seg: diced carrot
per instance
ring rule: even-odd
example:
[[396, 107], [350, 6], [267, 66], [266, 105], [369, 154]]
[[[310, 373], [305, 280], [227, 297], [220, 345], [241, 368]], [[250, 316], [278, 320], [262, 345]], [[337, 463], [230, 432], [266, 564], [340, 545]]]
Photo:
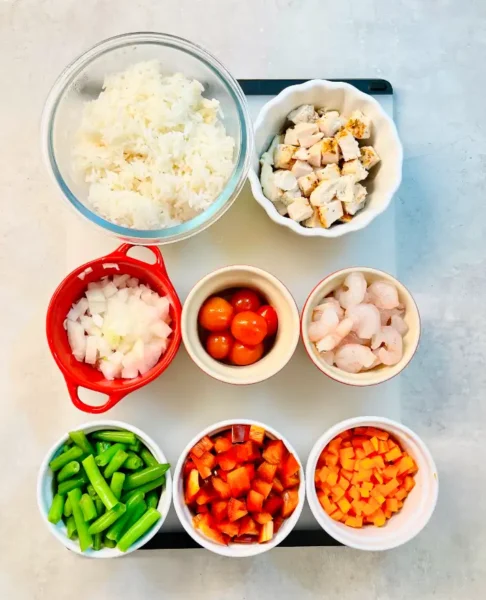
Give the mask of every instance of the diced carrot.
[[331, 489], [333, 501], [336, 502], [340, 499], [345, 496], [345, 491], [342, 487], [335, 485], [337, 486], [332, 487]]
[[323, 507], [327, 514], [331, 515], [337, 508], [337, 506], [334, 502], [330, 500], [328, 496], [322, 492], [319, 492], [317, 495], [320, 503], [322, 507]]
[[[278, 467], [277, 465], [273, 465], [265, 461], [260, 464], [260, 465], [257, 469], [257, 476], [264, 481], [271, 483], [274, 479]], [[327, 467], [323, 467], [323, 469], [327, 469]]]
[[338, 485], [341, 487], [345, 490], [346, 490], [349, 488], [350, 484], [350, 482], [345, 478], [341, 476], [338, 481]]
[[386, 521], [386, 517], [383, 511], [384, 510], [378, 509], [373, 515], [373, 524], [378, 527], [385, 525]]
[[354, 500], [356, 500], [360, 498], [360, 493], [357, 487], [353, 486], [351, 486], [351, 487], [348, 491], [349, 496]]
[[404, 502], [399, 500], [398, 503], [398, 509], [400, 510], [403, 506]]
[[351, 503], [353, 509], [357, 517], [361, 516], [362, 512], [362, 508], [364, 504], [361, 500], [353, 500]]
[[358, 448], [364, 448], [364, 442], [367, 442], [368, 440], [366, 437], [358, 436], [355, 437], [351, 439], [351, 444], [355, 449]]
[[248, 512], [246, 506], [245, 500], [239, 500], [234, 498], [230, 498], [228, 505], [228, 517], [230, 522], [233, 522], [245, 516]]
[[239, 522], [239, 531], [238, 535], [259, 535], [259, 529], [257, 525], [253, 519], [248, 515], [241, 518]]
[[378, 453], [381, 454], [385, 454], [387, 451], [388, 453], [388, 444], [386, 441], [380, 440], [379, 441], [379, 446]]
[[384, 470], [383, 468], [382, 474], [385, 479], [395, 479], [397, 476], [399, 468], [395, 465], [388, 465]]
[[230, 537], [234, 537], [239, 535], [240, 526], [236, 522], [230, 523], [232, 522], [224, 521], [226, 522], [221, 522], [215, 525], [222, 532], [230, 536]]
[[285, 490], [284, 489], [282, 482], [277, 478], [274, 478], [273, 482], [271, 484], [271, 490], [272, 490], [277, 493], [281, 493]]
[[261, 512], [253, 515], [254, 520], [260, 525], [264, 525], [273, 519], [272, 515], [269, 513]]
[[389, 450], [385, 455], [385, 459], [389, 462], [391, 462], [400, 458], [401, 454], [402, 454], [398, 446], [397, 446]]
[[373, 446], [375, 452], [378, 452], [379, 450], [379, 441], [377, 437], [376, 436], [372, 436], [374, 437], [371, 437], [370, 441]]
[[363, 482], [362, 487], [367, 490], [372, 490], [374, 486], [373, 483], [369, 482]]
[[197, 458], [201, 458], [205, 452], [209, 452], [213, 448], [214, 444], [212, 440], [208, 436], [204, 436], [191, 450], [191, 454]]
[[186, 480], [185, 499], [186, 504], [191, 504], [200, 490], [199, 478], [199, 474], [197, 470], [193, 469], [189, 474]]
[[373, 471], [373, 475], [376, 480], [379, 483], [377, 484], [382, 484], [384, 480], [383, 477], [379, 471], [380, 470], [374, 469]]
[[250, 427], [249, 425], [233, 425], [231, 429], [232, 440], [233, 444], [239, 443], [243, 443], [249, 439]]
[[283, 505], [283, 501], [281, 497], [276, 495], [270, 495], [268, 499], [264, 502], [263, 507], [263, 511], [274, 515], [281, 509]]
[[398, 500], [395, 498], [388, 498], [386, 501], [385, 505], [387, 510], [391, 512], [398, 512]]
[[230, 440], [226, 437], [221, 436], [221, 437], [216, 438], [214, 446], [215, 448], [216, 453], [220, 454], [219, 453], [228, 451], [232, 446], [232, 444]]
[[218, 477], [213, 476], [211, 481], [214, 489], [221, 499], [229, 499], [231, 496], [231, 488], [229, 484]]
[[324, 483], [327, 481], [327, 478], [330, 473], [329, 467], [325, 466], [320, 469], [321, 470], [316, 471], [319, 480]]
[[251, 485], [252, 489], [253, 489], [263, 495], [265, 499], [268, 497], [272, 489], [272, 484], [259, 479], [254, 479]]
[[338, 464], [339, 458], [338, 456], [330, 454], [331, 453], [326, 453], [325, 458], [325, 463], [327, 466], [331, 466], [331, 465], [335, 466]]
[[341, 464], [343, 464], [343, 460], [348, 459], [353, 459], [355, 456], [355, 450], [351, 447], [349, 448], [342, 448], [339, 452], [339, 457]]
[[398, 447], [398, 444], [391, 438], [387, 440], [388, 445], [388, 449], [390, 450], [396, 447]]
[[265, 543], [269, 541], [273, 538], [274, 530], [274, 525], [273, 521], [268, 521], [270, 522], [265, 523], [261, 528], [258, 540], [259, 543]]
[[340, 461], [343, 469], [349, 472], [353, 472], [355, 465], [355, 460], [353, 459], [346, 458]]
[[213, 501], [211, 504], [211, 513], [217, 521], [223, 521], [227, 517], [228, 509], [228, 502], [224, 500], [217, 501]]
[[249, 435], [249, 439], [253, 441], [259, 445], [262, 445], [264, 441], [265, 435], [265, 429], [261, 427], [255, 425], [251, 425], [250, 428]]
[[297, 506], [299, 502], [299, 493], [297, 489], [293, 489], [289, 490], [285, 490], [282, 495], [283, 502], [282, 513], [282, 517], [287, 518], [291, 515]]
[[387, 440], [389, 437], [389, 433], [383, 430], [371, 427], [367, 427], [366, 435], [370, 437], [375, 437], [379, 439], [380, 440]]
[[359, 460], [355, 460], [354, 469], [355, 472], [359, 471], [361, 466], [361, 461]]
[[403, 500], [407, 497], [408, 493], [404, 488], [401, 488], [395, 492], [394, 496], [398, 501], [402, 501]]
[[415, 481], [413, 477], [408, 475], [405, 477], [404, 484], [404, 489], [408, 492], [409, 492], [413, 489], [415, 485]]
[[398, 474], [402, 474], [407, 473], [415, 467], [415, 463], [412, 458], [408, 455], [403, 455], [399, 462], [397, 466], [398, 470]]
[[352, 471], [349, 471], [343, 468], [340, 472], [342, 476], [348, 480], [349, 481], [351, 480], [353, 473]]
[[328, 445], [326, 450], [332, 454], [338, 455], [340, 446], [341, 446], [342, 438], [338, 436], [338, 437], [334, 438]]
[[373, 463], [373, 467], [377, 468], [384, 469], [385, 467], [386, 466], [382, 456], [381, 455], [377, 455], [371, 458], [371, 459]]
[[368, 456], [374, 452], [379, 448], [375, 448], [371, 440], [365, 439], [363, 442], [362, 446], [366, 456]]
[[262, 494], [254, 490], [249, 490], [247, 497], [247, 508], [249, 512], [261, 512], [263, 508], [263, 504], [264, 498]]
[[337, 484], [338, 476], [336, 473], [330, 472], [327, 478], [327, 482], [331, 487]]
[[347, 514], [351, 508], [351, 505], [347, 499], [343, 497], [337, 503], [340, 510], [345, 514]]
[[271, 440], [267, 445], [263, 453], [263, 457], [265, 461], [271, 464], [275, 464], [279, 465], [283, 460], [286, 453], [286, 449], [284, 443], [280, 440]]
[[355, 455], [358, 460], [361, 460], [366, 458], [366, 455], [363, 449], [361, 448], [356, 448], [355, 451]]
[[360, 462], [360, 468], [368, 470], [373, 468], [374, 465], [374, 461], [372, 459], [368, 458], [362, 458]]
[[383, 494], [385, 497], [388, 496], [393, 492], [399, 487], [399, 483], [397, 479], [392, 479], [386, 483], [383, 487]]
[[243, 466], [236, 469], [228, 473], [228, 484], [230, 485], [232, 496], [236, 498], [243, 495], [250, 490], [251, 482], [249, 474], [247, 469]]
[[335, 511], [330, 515], [333, 520], [339, 521], [345, 516], [343, 512], [340, 510], [338, 509]]
[[385, 503], [386, 499], [381, 492], [375, 489], [371, 490], [370, 495], [380, 506]]
[[372, 474], [373, 474], [371, 470], [363, 469], [361, 469], [357, 474], [358, 478], [358, 482], [371, 481]]

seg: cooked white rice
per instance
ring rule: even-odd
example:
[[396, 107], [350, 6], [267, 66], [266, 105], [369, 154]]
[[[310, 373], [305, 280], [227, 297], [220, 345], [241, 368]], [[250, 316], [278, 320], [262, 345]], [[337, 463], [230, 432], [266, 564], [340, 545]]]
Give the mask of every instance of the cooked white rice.
[[106, 77], [103, 90], [97, 99], [86, 104], [74, 148], [74, 164], [76, 171], [81, 172], [89, 186], [88, 202], [97, 214], [114, 223], [136, 229], [156, 229], [181, 224], [208, 208], [221, 192], [233, 169], [235, 146], [235, 140], [226, 134], [225, 128], [218, 118], [219, 102], [202, 97], [204, 89], [200, 82], [187, 79], [183, 74], [161, 75], [158, 61], [138, 63], [121, 73]]

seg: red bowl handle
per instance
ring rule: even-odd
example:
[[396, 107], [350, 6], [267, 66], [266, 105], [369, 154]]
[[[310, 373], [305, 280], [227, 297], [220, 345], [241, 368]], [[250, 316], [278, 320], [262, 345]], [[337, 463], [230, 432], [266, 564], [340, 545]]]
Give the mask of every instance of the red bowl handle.
[[[156, 246], [144, 246], [147, 248], [155, 255], [156, 261], [154, 265], [130, 257], [131, 259], [143, 264], [145, 268], [150, 268], [155, 266], [162, 272], [164, 276], [168, 277], [167, 271], [165, 265], [160, 249]], [[115, 259], [119, 257], [126, 257], [130, 249], [137, 246], [131, 244], [125, 243], [118, 247], [115, 251], [104, 257], [105, 260]]]
[[100, 406], [94, 406], [84, 403], [79, 397], [78, 390], [80, 386], [66, 376], [65, 377], [66, 383], [71, 400], [78, 409], [84, 412], [92, 414], [97, 414], [106, 412], [114, 406], [126, 396], [129, 392], [114, 392], [110, 394], [106, 403]]

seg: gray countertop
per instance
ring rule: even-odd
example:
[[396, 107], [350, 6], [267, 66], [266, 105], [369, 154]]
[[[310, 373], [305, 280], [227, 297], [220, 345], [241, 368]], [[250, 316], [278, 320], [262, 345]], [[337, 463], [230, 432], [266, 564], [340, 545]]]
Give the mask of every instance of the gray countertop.
[[[215, 598], [256, 600], [273, 597], [304, 600], [323, 597], [352, 599], [474, 599], [483, 595], [486, 587], [486, 522], [481, 501], [486, 492], [484, 370], [486, 356], [483, 269], [485, 250], [486, 131], [484, 123], [486, 3], [482, 0], [413, 0], [391, 3], [387, 0], [325, 2], [321, 0], [139, 0], [123, 3], [111, 0], [0, 0], [0, 100], [1, 218], [0, 271], [2, 275], [1, 446], [4, 452], [0, 518], [1, 551], [0, 596], [5, 599], [122, 598]], [[403, 420], [425, 439], [436, 459], [441, 481], [439, 504], [429, 526], [407, 546], [383, 554], [365, 553], [343, 548], [276, 549], [255, 559], [229, 560], [201, 550], [140, 552], [118, 561], [88, 561], [68, 553], [51, 537], [39, 517], [35, 500], [35, 481], [40, 459], [65, 426], [85, 420], [67, 400], [64, 385], [48, 352], [44, 334], [44, 313], [54, 287], [64, 275], [66, 215], [44, 171], [39, 150], [39, 118], [48, 88], [66, 63], [96, 42], [111, 35], [134, 30], [160, 30], [190, 38], [216, 54], [237, 77], [385, 77], [395, 87], [397, 124], [405, 148], [404, 181], [395, 199], [398, 275], [416, 297], [422, 315], [423, 335], [418, 355], [400, 378]]]

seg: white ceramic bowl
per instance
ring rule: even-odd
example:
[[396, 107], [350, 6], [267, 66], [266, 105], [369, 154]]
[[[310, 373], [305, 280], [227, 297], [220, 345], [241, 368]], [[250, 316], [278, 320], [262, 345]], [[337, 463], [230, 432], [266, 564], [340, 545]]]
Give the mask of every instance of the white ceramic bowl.
[[[259, 268], [243, 265], [234, 265], [217, 270], [207, 275], [196, 284], [188, 295], [183, 307], [181, 324], [183, 341], [187, 351], [196, 364], [206, 373], [214, 378], [226, 383], [241, 385], [257, 383], [273, 376], [284, 367], [293, 355], [299, 339], [299, 314], [295, 301], [289, 291], [276, 277]], [[248, 287], [254, 289], [266, 298], [267, 302], [276, 310], [278, 317], [278, 329], [273, 348], [261, 359], [250, 366], [233, 366], [221, 363], [210, 356], [202, 344], [198, 332], [198, 316], [200, 308], [208, 297], [228, 289], [237, 287]]]
[[[413, 297], [403, 284], [389, 274], [376, 269], [364, 267], [354, 267], [338, 271], [324, 278], [312, 291], [306, 301], [301, 316], [301, 336], [308, 355], [315, 365], [325, 374], [336, 381], [350, 385], [363, 387], [382, 383], [392, 378], [398, 374], [408, 365], [416, 351], [419, 343], [421, 329], [419, 312]], [[343, 371], [337, 367], [328, 365], [320, 356], [314, 344], [309, 340], [308, 329], [312, 319], [313, 309], [327, 296], [342, 284], [347, 276], [354, 271], [362, 272], [369, 284], [377, 280], [389, 281], [397, 288], [400, 301], [405, 307], [404, 319], [410, 329], [403, 339], [404, 345], [404, 350], [402, 358], [396, 365], [390, 366], [383, 365], [371, 370], [355, 374]]]
[[[271, 427], [257, 421], [246, 419], [233, 419], [216, 423], [203, 430], [189, 442], [180, 456], [175, 470], [173, 487], [174, 507], [181, 523], [188, 534], [201, 546], [217, 554], [234, 558], [254, 556], [261, 554], [279, 545], [288, 535], [297, 523], [303, 508], [305, 500], [305, 489], [306, 491], [304, 472], [301, 461], [295, 450], [283, 436]], [[299, 503], [290, 517], [284, 521], [276, 535], [268, 543], [241, 544], [233, 543], [225, 546], [212, 541], [193, 527], [192, 521], [193, 515], [186, 504], [184, 497], [182, 470], [186, 459], [190, 451], [199, 440], [206, 435], [211, 436], [225, 430], [236, 424], [256, 425], [264, 428], [271, 438], [282, 440], [288, 451], [293, 454], [299, 463], [300, 469]]]
[[[402, 174], [403, 149], [394, 123], [381, 106], [373, 97], [360, 91], [350, 84], [323, 80], [314, 80], [301, 84], [288, 87], [262, 107], [255, 123], [255, 151], [249, 176], [253, 194], [257, 202], [261, 205], [272, 220], [303, 236], [332, 238], [363, 229], [388, 207], [394, 194], [400, 185]], [[264, 196], [259, 178], [260, 171], [259, 158], [269, 147], [274, 136], [282, 132], [286, 122], [287, 115], [295, 108], [303, 104], [311, 104], [315, 106], [338, 110], [347, 117], [353, 110], [359, 109], [372, 119], [372, 131], [370, 140], [365, 140], [367, 145], [373, 145], [382, 161], [371, 170], [369, 176], [364, 183], [368, 191], [367, 205], [348, 223], [335, 224], [330, 229], [320, 228], [307, 228], [289, 218], [279, 215], [272, 202]]]
[[[439, 485], [436, 465], [426, 445], [416, 434], [407, 427], [397, 422], [381, 417], [357, 417], [340, 422], [331, 428], [322, 435], [311, 450], [306, 468], [307, 490], [308, 502], [314, 516], [323, 529], [334, 538], [345, 545], [361, 550], [377, 551], [395, 548], [414, 538], [427, 524], [436, 506]], [[404, 502], [403, 508], [382, 527], [366, 526], [360, 529], [355, 529], [333, 520], [320, 505], [315, 488], [314, 477], [316, 466], [322, 450], [335, 436], [348, 429], [363, 426], [370, 426], [385, 430], [394, 436], [415, 461], [419, 469], [414, 477], [416, 484]]]
[[[153, 538], [163, 525], [170, 508], [172, 495], [172, 481], [170, 470], [166, 472], [166, 483], [161, 495], [157, 508], [163, 517], [141, 538], [129, 548], [127, 552], [122, 552], [116, 548], [103, 548], [99, 551], [89, 550], [81, 552], [78, 541], [68, 539], [66, 531], [66, 527], [62, 521], [55, 525], [49, 522], [47, 517], [53, 498], [52, 484], [53, 480], [53, 474], [49, 467], [49, 463], [58, 453], [63, 444], [67, 441], [69, 436], [65, 434], [53, 445], [45, 457], [40, 467], [37, 484], [37, 503], [43, 519], [52, 535], [68, 549], [80, 555], [92, 558], [115, 558], [124, 556], [136, 550]], [[160, 463], [168, 463], [166, 457], [154, 441], [146, 434], [137, 428], [124, 422], [108, 420], [86, 423], [75, 428], [75, 430], [81, 430], [87, 433], [105, 429], [120, 430], [126, 430], [134, 433], [150, 451]]]

